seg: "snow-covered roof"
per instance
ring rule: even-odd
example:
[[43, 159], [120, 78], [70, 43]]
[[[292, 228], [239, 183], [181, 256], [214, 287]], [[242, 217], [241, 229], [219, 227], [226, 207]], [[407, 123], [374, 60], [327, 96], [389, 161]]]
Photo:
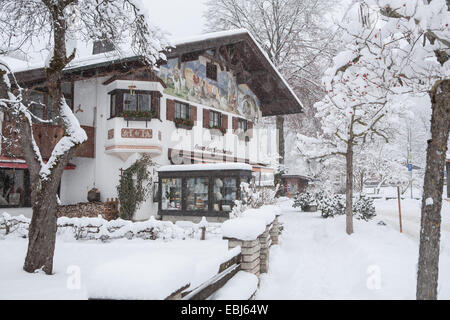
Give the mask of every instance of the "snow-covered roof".
[[196, 42], [200, 42], [202, 41], [216, 39], [224, 37], [242, 34], [250, 34], [248, 30], [246, 29], [235, 29], [233, 30], [221, 31], [209, 33], [202, 34], [194, 36], [181, 38], [172, 40], [171, 42], [174, 46], [191, 43]]
[[[276, 76], [276, 81], [280, 81], [289, 93], [290, 96], [299, 107], [290, 108], [288, 113], [299, 112], [303, 107], [303, 105], [288, 83], [277, 69], [268, 56], [258, 43], [252, 34], [247, 29], [234, 29], [236, 30], [223, 31], [204, 34], [182, 39], [178, 39], [170, 42], [175, 48], [174, 53], [177, 51], [176, 47], [208, 41], [236, 36], [247, 36], [258, 49], [259, 53], [264, 59], [266, 64]], [[81, 54], [77, 54], [76, 58], [69, 63], [64, 70], [68, 71], [71, 70], [75, 71], [78, 69], [91, 67], [93, 68], [106, 63], [117, 63], [132, 60], [136, 60], [139, 58], [131, 51], [101, 53], [93, 55], [91, 52], [85, 50]], [[45, 61], [41, 60], [39, 61], [29, 62], [8, 58], [10, 62], [6, 61], [14, 73], [19, 73], [41, 69], [39, 73], [36, 73], [36, 77], [45, 77], [44, 69], [45, 65]], [[283, 90], [276, 89], [281, 93]], [[274, 115], [269, 113], [266, 115]]]
[[199, 164], [177, 165], [169, 165], [158, 168], [158, 172], [166, 172], [187, 171], [202, 171], [225, 170], [247, 170], [252, 171], [252, 166], [248, 164], [244, 163], [215, 163], [213, 164]]
[[270, 59], [265, 51], [261, 47], [252, 34], [246, 29], [236, 29], [232, 30], [222, 31], [217, 32], [209, 33], [182, 39], [179, 39], [171, 42], [175, 46], [176, 46], [199, 42], [233, 36], [238, 35], [248, 35], [252, 40], [266, 60], [289, 91], [299, 105], [304, 108], [302, 103], [293, 90], [275, 66]]

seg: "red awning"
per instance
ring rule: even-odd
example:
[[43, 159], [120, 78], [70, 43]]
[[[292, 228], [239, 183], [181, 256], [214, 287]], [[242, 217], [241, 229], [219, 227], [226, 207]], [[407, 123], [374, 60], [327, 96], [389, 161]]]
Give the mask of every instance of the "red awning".
[[[10, 168], [23, 169], [27, 169], [28, 167], [24, 159], [9, 158], [9, 157], [0, 156], [0, 168]], [[65, 170], [74, 170], [76, 167], [76, 165], [69, 163], [68, 164], [65, 168]], [[45, 163], [48, 160], [44, 160]]]

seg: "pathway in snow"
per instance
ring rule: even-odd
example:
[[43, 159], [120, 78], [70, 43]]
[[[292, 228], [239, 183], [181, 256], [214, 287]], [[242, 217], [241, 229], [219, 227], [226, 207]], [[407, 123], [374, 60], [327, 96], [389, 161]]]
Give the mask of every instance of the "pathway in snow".
[[[285, 227], [280, 240], [280, 244], [271, 248], [269, 272], [261, 276], [261, 284], [256, 299], [415, 299], [416, 269], [418, 253], [418, 242], [412, 237], [399, 233], [397, 227], [378, 225], [379, 217], [370, 222], [354, 220], [355, 233], [348, 237], [345, 232], [345, 217], [341, 216], [333, 219], [322, 219], [318, 213], [305, 213], [291, 207], [291, 201], [280, 202], [284, 214], [279, 218]], [[446, 252], [441, 255], [439, 298], [450, 299], [450, 257]]]

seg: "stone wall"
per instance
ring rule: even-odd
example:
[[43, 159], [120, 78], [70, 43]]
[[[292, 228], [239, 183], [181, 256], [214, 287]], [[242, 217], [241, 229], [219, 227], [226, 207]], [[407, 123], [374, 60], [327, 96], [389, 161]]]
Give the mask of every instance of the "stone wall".
[[269, 265], [270, 246], [273, 244], [278, 244], [279, 229], [278, 220], [278, 214], [271, 223], [267, 225], [264, 231], [254, 239], [247, 239], [243, 240], [241, 239], [224, 237], [223, 239], [228, 240], [228, 245], [229, 249], [239, 246], [241, 246], [241, 270], [255, 274], [259, 279], [260, 273], [268, 273]]

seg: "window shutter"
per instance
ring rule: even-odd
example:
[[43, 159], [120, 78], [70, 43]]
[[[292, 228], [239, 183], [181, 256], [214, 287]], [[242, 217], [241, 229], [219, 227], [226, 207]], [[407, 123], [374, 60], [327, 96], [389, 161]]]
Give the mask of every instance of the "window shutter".
[[195, 123], [196, 120], [197, 122], [197, 107], [195, 106], [190, 105], [189, 108], [190, 108], [189, 112], [190, 120], [191, 120]]
[[159, 91], [152, 91], [151, 94], [151, 109], [154, 113], [155, 112], [157, 118], [160, 119], [160, 99], [162, 95], [161, 94]]
[[170, 121], [174, 121], [174, 114], [175, 110], [174, 109], [174, 104], [175, 106], [174, 100], [171, 100], [167, 99], [166, 102], [166, 119]]
[[236, 117], [232, 117], [232, 126], [233, 132], [237, 130], [238, 128], [238, 118]]
[[227, 131], [228, 129], [228, 116], [224, 114], [222, 114], [221, 117], [221, 124], [222, 128], [226, 129]]
[[205, 128], [209, 128], [209, 110], [204, 108], [203, 111], [203, 127]]
[[253, 136], [253, 122], [249, 121], [247, 123], [248, 135], [251, 139]]

